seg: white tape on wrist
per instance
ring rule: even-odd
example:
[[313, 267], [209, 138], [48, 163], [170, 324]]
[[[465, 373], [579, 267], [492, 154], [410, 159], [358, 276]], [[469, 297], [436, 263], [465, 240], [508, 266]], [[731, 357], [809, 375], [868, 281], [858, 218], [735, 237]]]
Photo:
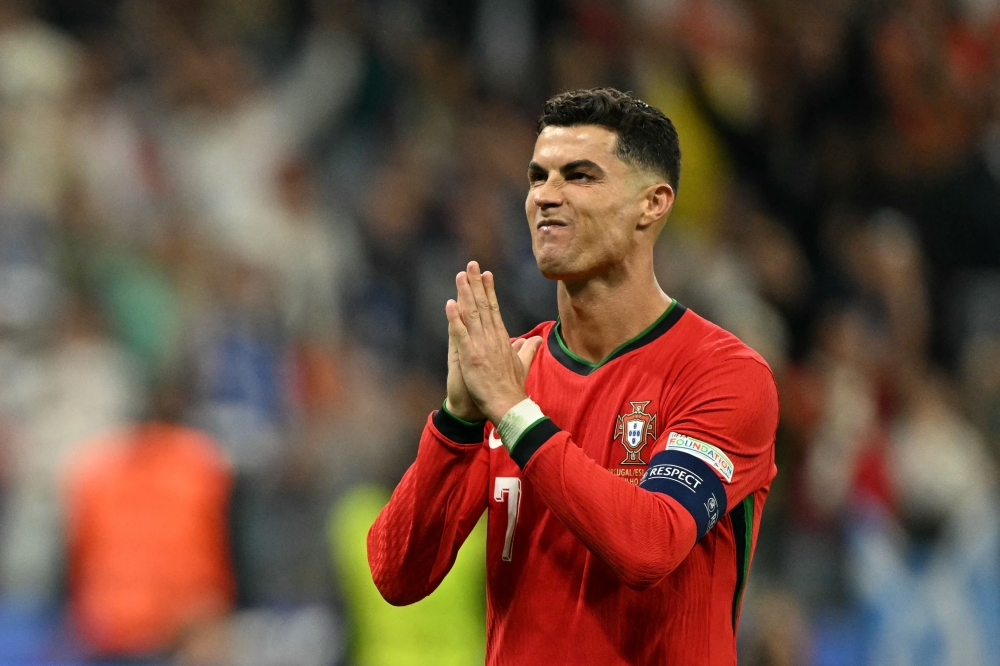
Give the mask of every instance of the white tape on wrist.
[[502, 418], [496, 428], [506, 449], [510, 452], [528, 429], [539, 421], [546, 418], [538, 406], [530, 398], [526, 398], [508, 411]]

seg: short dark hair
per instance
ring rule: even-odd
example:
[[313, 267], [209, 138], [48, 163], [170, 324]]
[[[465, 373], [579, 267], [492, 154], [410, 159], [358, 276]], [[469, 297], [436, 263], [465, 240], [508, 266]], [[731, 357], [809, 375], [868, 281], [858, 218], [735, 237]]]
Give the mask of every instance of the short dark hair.
[[549, 99], [544, 106], [537, 127], [539, 134], [547, 126], [566, 127], [591, 124], [605, 127], [617, 133], [615, 154], [626, 163], [651, 170], [665, 178], [676, 193], [679, 183], [681, 154], [678, 135], [673, 124], [664, 113], [627, 93], [611, 88], [593, 88], [562, 93]]

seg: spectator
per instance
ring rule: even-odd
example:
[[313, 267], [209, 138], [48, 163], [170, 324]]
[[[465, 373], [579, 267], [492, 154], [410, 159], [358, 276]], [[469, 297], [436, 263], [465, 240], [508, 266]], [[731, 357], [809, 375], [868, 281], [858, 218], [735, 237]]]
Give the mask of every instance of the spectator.
[[64, 516], [59, 485], [71, 461], [90, 438], [135, 419], [143, 406], [140, 369], [122, 348], [107, 338], [95, 303], [78, 292], [68, 296], [54, 340], [32, 353], [6, 359], [5, 375], [8, 379], [0, 392], [0, 408], [5, 417], [7, 446], [6, 454], [11, 470], [3, 510], [3, 538], [0, 542], [0, 569], [4, 594], [26, 601], [53, 603], [62, 597], [64, 554], [63, 524]]
[[352, 662], [358, 666], [426, 666], [471, 664], [483, 660], [485, 653], [485, 526], [482, 522], [471, 534], [459, 552], [448, 578], [433, 594], [416, 604], [400, 608], [391, 606], [382, 598], [371, 579], [367, 558], [367, 536], [369, 527], [388, 499], [388, 494], [374, 486], [358, 486], [341, 500], [330, 516], [329, 529], [330, 543], [352, 621], [350, 647]]
[[231, 474], [220, 448], [204, 434], [176, 424], [180, 397], [175, 389], [161, 389], [154, 399], [155, 408], [150, 421], [104, 434], [95, 439], [70, 469], [67, 486], [67, 516], [70, 605], [74, 624], [90, 655], [102, 658], [140, 658], [166, 654], [181, 643], [186, 631], [224, 615], [233, 607], [234, 581], [229, 553], [227, 521]]

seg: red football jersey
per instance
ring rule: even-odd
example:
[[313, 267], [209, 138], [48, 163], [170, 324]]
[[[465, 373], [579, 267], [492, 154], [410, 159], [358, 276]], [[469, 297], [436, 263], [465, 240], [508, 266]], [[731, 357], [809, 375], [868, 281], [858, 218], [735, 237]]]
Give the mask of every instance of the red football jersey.
[[772, 373], [762, 358], [732, 335], [674, 302], [655, 323], [597, 365], [578, 358], [563, 344], [558, 323], [546, 322], [525, 336], [541, 335], [546, 342], [535, 356], [525, 388], [548, 418], [530, 428], [509, 455], [490, 425], [462, 423], [440, 410], [429, 417], [416, 458], [369, 533], [369, 558], [375, 582], [390, 603], [409, 604], [429, 594], [447, 573], [459, 548], [484, 510], [488, 509], [487, 576], [487, 666], [619, 664], [717, 666], [736, 664], [735, 633], [761, 513], [774, 474], [774, 442], [779, 403]]

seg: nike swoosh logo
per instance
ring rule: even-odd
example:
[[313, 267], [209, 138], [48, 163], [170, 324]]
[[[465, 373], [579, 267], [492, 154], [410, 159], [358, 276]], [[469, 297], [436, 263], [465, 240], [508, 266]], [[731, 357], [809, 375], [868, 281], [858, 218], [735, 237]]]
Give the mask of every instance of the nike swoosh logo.
[[492, 450], [498, 448], [502, 446], [502, 442], [500, 438], [496, 436], [496, 430], [491, 431], [489, 438], [489, 446]]

